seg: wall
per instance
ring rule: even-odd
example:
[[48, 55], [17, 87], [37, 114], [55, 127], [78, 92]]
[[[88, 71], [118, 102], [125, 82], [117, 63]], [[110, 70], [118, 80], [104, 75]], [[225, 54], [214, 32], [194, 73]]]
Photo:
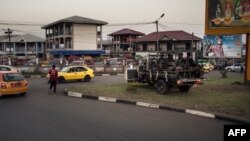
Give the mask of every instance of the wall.
[[97, 48], [97, 29], [96, 25], [90, 25], [78, 24], [74, 24], [73, 27], [73, 42], [74, 50], [96, 50]]

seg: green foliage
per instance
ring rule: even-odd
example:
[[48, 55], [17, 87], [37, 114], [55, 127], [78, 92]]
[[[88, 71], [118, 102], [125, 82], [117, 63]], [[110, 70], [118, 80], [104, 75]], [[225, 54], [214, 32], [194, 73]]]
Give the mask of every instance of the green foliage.
[[137, 82], [128, 82], [127, 85], [126, 89], [127, 91], [131, 91], [136, 92], [139, 85]]

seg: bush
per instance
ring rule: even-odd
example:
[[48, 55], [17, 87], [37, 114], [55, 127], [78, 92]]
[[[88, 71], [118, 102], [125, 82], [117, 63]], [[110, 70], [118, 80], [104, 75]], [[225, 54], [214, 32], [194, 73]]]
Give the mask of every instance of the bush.
[[220, 70], [221, 75], [222, 73], [222, 78], [227, 78], [227, 75], [228, 71], [224, 69], [225, 70]]
[[136, 82], [128, 82], [127, 85], [126, 90], [129, 91], [134, 91], [134, 92], [138, 89], [136, 88], [140, 85]]

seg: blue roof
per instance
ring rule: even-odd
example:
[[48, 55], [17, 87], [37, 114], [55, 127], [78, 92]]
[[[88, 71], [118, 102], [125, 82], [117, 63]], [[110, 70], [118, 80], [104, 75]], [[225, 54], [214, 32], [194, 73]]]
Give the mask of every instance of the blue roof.
[[54, 50], [50, 51], [51, 54], [56, 55], [100, 55], [105, 54], [107, 53], [103, 50]]

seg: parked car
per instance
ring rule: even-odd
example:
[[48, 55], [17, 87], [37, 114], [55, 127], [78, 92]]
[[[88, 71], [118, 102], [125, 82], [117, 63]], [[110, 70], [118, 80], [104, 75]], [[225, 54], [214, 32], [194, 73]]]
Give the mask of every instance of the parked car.
[[6, 65], [0, 65], [0, 71], [9, 71], [16, 72], [20, 72], [20, 68], [19, 70], [18, 68]]
[[77, 61], [73, 61], [68, 65], [73, 66], [77, 66], [75, 65], [80, 66], [86, 66], [84, 62], [84, 61], [79, 60]]
[[24, 77], [23, 77], [21, 73], [17, 72], [9, 71], [4, 71], [0, 72], [0, 96], [6, 95], [19, 94], [25, 95], [27, 92], [28, 88], [28, 84]]
[[225, 71], [226, 70], [230, 72], [241, 72], [241, 68], [242, 69], [244, 70], [245, 68], [244, 63], [236, 63], [233, 65], [225, 67]]
[[[65, 67], [58, 72], [58, 82], [61, 83], [67, 81], [77, 80], [82, 81], [88, 82], [92, 79], [94, 78], [94, 72], [91, 68], [84, 66], [69, 66]], [[49, 73], [47, 76], [47, 77], [49, 81]]]

